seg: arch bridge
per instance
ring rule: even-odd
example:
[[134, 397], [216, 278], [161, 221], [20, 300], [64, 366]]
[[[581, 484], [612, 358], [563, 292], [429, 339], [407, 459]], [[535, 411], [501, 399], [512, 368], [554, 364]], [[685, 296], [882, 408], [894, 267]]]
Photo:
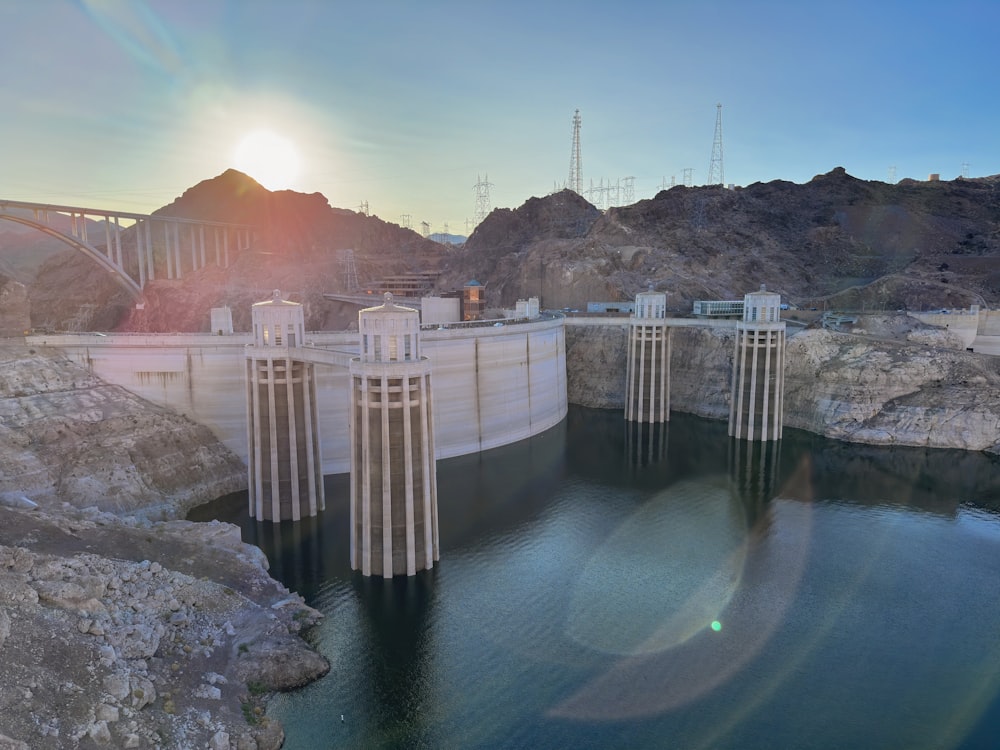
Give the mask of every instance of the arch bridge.
[[179, 279], [186, 272], [191, 272], [208, 265], [214, 254], [214, 264], [228, 268], [231, 250], [237, 253], [250, 248], [254, 235], [254, 227], [250, 225], [153, 215], [111, 210], [0, 199], [0, 218], [37, 229], [81, 252], [113, 275], [116, 282], [136, 300], [140, 300], [145, 285], [156, 278]]

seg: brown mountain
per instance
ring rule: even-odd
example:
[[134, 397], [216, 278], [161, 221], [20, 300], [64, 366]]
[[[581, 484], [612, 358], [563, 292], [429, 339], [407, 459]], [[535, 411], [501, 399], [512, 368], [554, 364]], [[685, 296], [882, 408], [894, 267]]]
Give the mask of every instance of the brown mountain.
[[928, 182], [906, 180], [894, 185], [856, 180], [839, 167], [802, 185], [781, 181], [754, 184], [745, 188], [675, 187], [633, 205], [610, 209], [602, 214], [570, 191], [528, 201], [517, 210], [495, 210], [472, 234], [462, 250], [450, 256], [445, 282], [455, 283], [470, 276], [487, 283], [489, 304], [511, 306], [518, 297], [540, 294], [544, 307], [583, 307], [587, 301], [631, 299], [650, 284], [669, 292], [670, 307], [687, 310], [694, 299], [736, 299], [764, 283], [798, 305], [887, 309], [995, 304], [1000, 297], [1000, 177]]
[[512, 306], [518, 298], [539, 295], [545, 308], [583, 308], [588, 301], [627, 300], [650, 285], [669, 292], [670, 308], [689, 311], [693, 299], [735, 299], [764, 283], [798, 306], [852, 309], [913, 309], [997, 304], [1000, 299], [1000, 176], [927, 182], [904, 180], [895, 185], [858, 180], [839, 167], [802, 185], [777, 180], [734, 189], [678, 186], [637, 203], [601, 212], [570, 190], [528, 200], [517, 209], [495, 209], [460, 249], [448, 248], [381, 219], [330, 206], [322, 195], [268, 190], [233, 169], [196, 185], [156, 214], [257, 224], [255, 247], [237, 256], [228, 269], [210, 266], [172, 281], [161, 270], [147, 288], [145, 309], [140, 311], [84, 258], [66, 254], [44, 265], [30, 291], [33, 325], [81, 330], [208, 331], [210, 307], [230, 305], [237, 330], [248, 330], [250, 305], [280, 288], [305, 305], [309, 329], [345, 327], [357, 309], [326, 301], [322, 294], [346, 288], [340, 250], [353, 248], [362, 285], [398, 273], [441, 269], [438, 290], [457, 289], [472, 277], [485, 284], [490, 306]]
[[[249, 330], [250, 305], [270, 296], [275, 287], [306, 304], [307, 326], [312, 329], [345, 326], [336, 304], [323, 300], [322, 293], [345, 290], [341, 250], [353, 249], [359, 278], [368, 279], [439, 267], [447, 248], [400, 226], [355, 212], [331, 207], [324, 196], [286, 191], [269, 191], [241, 172], [229, 170], [186, 191], [172, 203], [155, 211], [154, 215], [254, 224], [257, 228], [252, 250], [231, 255], [228, 269], [211, 265], [194, 272], [185, 268], [181, 279], [167, 280], [165, 248], [154, 239], [156, 278], [145, 287], [146, 303], [141, 311], [92, 263], [71, 251], [45, 263], [31, 288], [32, 322], [35, 327], [73, 330], [208, 331], [210, 307], [230, 305], [237, 330]], [[136, 245], [131, 228], [124, 233], [123, 243], [128, 251]]]

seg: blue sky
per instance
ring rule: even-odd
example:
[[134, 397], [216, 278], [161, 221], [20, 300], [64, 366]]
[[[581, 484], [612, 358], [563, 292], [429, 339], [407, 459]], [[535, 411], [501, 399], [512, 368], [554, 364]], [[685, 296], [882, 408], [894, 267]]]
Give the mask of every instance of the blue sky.
[[145, 212], [167, 204], [187, 188], [232, 166], [237, 146], [248, 133], [264, 128], [293, 143], [301, 162], [291, 188], [325, 194], [333, 206], [357, 210], [364, 200], [372, 213], [395, 223], [409, 213], [413, 226], [463, 233], [475, 213], [475, 181], [488, 173], [492, 206], [512, 208], [563, 185], [568, 178], [574, 110], [580, 109], [584, 185], [634, 176], [635, 199], [647, 198], [689, 168], [695, 185], [708, 180], [718, 102], [722, 103], [725, 181], [741, 185], [776, 179], [804, 182], [839, 165], [861, 179], [886, 180], [893, 165], [897, 178], [1000, 174], [1000, 57], [994, 52], [1000, 26], [1000, 1], [842, 0], [838, 2], [721, 0], [436, 2], [309, 0], [0, 0], [0, 105], [0, 197]]

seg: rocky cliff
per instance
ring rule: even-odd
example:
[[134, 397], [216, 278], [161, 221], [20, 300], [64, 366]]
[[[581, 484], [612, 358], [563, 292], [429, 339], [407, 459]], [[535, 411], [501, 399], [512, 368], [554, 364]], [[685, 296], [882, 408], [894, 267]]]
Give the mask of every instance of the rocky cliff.
[[447, 278], [452, 282], [473, 277], [487, 284], [489, 304], [510, 306], [517, 298], [540, 294], [543, 306], [581, 308], [589, 301], [631, 299], [650, 284], [669, 293], [669, 304], [675, 310], [688, 310], [695, 299], [738, 299], [764, 282], [794, 303], [867, 310], [995, 304], [1000, 298], [1000, 177], [928, 182], [905, 180], [895, 185], [857, 180], [839, 167], [802, 185], [779, 181], [736, 188], [678, 186], [636, 203], [599, 212], [571, 191], [529, 200], [517, 210], [495, 210], [471, 235], [462, 250], [448, 257]]
[[[851, 331], [840, 332], [821, 329], [791, 330], [787, 345], [785, 425], [837, 439], [860, 443], [920, 446], [1000, 452], [1000, 359], [965, 352], [952, 332], [922, 324], [905, 316], [865, 316]], [[671, 409], [717, 419], [728, 419], [734, 339], [731, 330], [678, 328], [672, 332]], [[627, 326], [613, 327], [567, 327], [567, 378], [569, 402], [587, 406], [620, 409], [624, 407], [624, 374], [627, 349]]]
[[0, 347], [3, 377], [0, 381], [0, 492], [22, 492], [44, 507], [65, 502], [79, 508], [95, 506], [101, 510], [159, 518], [182, 518], [192, 506], [246, 486], [245, 466], [204, 427], [172, 412], [154, 406], [122, 388], [102, 381], [53, 350], [30, 350], [21, 344]]
[[0, 658], [0, 748], [150, 747], [277, 748], [282, 740], [281, 727], [266, 720], [261, 699], [269, 692], [291, 688], [324, 674], [329, 666], [296, 635], [320, 616], [266, 574], [267, 562], [257, 548], [241, 543], [239, 528], [224, 524], [197, 524], [178, 520], [189, 508], [245, 486], [245, 466], [205, 428], [102, 381], [52, 351], [31, 351], [23, 345], [0, 345]]

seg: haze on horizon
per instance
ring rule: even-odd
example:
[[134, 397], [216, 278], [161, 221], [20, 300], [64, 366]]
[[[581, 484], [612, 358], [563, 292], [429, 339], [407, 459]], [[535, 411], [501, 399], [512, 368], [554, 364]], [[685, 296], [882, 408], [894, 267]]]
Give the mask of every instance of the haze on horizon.
[[[741, 185], [776, 179], [804, 182], [839, 165], [861, 179], [919, 178], [938, 172], [944, 178], [1000, 174], [1000, 106], [995, 97], [993, 46], [1000, 5], [988, 0], [816, 4], [774, 0], [751, 4], [731, 0], [603, 3], [459, 2], [338, 4], [309, 0], [282, 2], [230, 0], [41, 0], [0, 3], [0, 56], [6, 64], [0, 123], [0, 197], [147, 212], [167, 204], [192, 185], [239, 166], [267, 186], [323, 193], [333, 206], [369, 212], [399, 224], [406, 213], [414, 226], [466, 235], [475, 212], [475, 182], [489, 175], [492, 207], [514, 207], [563, 185], [568, 177], [573, 111], [580, 109], [584, 185], [634, 176], [636, 199], [649, 198], [689, 167], [695, 186], [708, 180], [718, 102], [722, 102], [725, 182]], [[237, 152], [250, 133], [273, 135], [249, 162]]]

